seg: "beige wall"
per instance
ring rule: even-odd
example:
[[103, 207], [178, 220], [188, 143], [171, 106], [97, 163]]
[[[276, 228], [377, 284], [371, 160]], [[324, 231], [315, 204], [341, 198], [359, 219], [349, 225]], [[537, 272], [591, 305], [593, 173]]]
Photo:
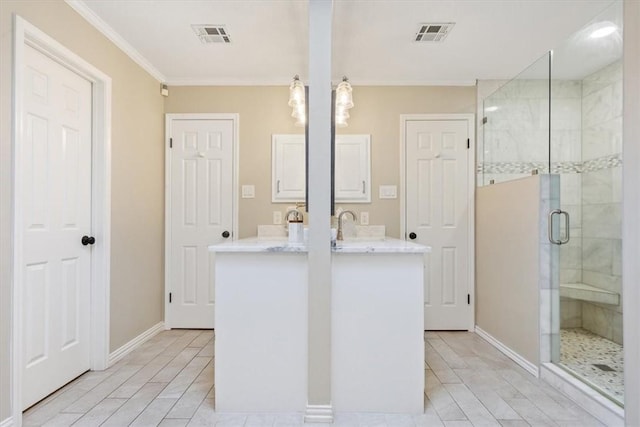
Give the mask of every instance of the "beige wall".
[[540, 195], [540, 177], [531, 177], [508, 182], [476, 188], [476, 325], [527, 360], [537, 366], [539, 362], [539, 223], [545, 220], [539, 217]]
[[[239, 184], [255, 184], [256, 199], [241, 199], [239, 207], [240, 238], [255, 235], [258, 224], [271, 224], [274, 210], [286, 211], [288, 204], [271, 204], [271, 135], [281, 133], [303, 133], [303, 129], [294, 126], [288, 101], [288, 87], [170, 87], [170, 94], [165, 103], [165, 113], [240, 113], [240, 172]], [[358, 212], [369, 211], [371, 224], [383, 224], [387, 226], [387, 235], [399, 237], [400, 231], [400, 199], [390, 200], [378, 200], [378, 187], [387, 183], [399, 186], [400, 126], [400, 115], [422, 113], [474, 113], [476, 103], [475, 87], [358, 87], [356, 82], [352, 82], [355, 107], [350, 112], [351, 116], [348, 128], [338, 129], [339, 134], [371, 134], [372, 188], [372, 204], [338, 205]]]
[[11, 147], [12, 75], [12, 14], [16, 13], [110, 76], [113, 82], [112, 131], [112, 210], [111, 335], [110, 350], [114, 350], [163, 319], [163, 142], [163, 99], [160, 95], [158, 82], [138, 66], [61, 0], [33, 1], [15, 1], [1, 0], [0, 5], [0, 27], [1, 31], [0, 62], [0, 252], [0, 421], [10, 416], [9, 395], [9, 349], [11, 308], [10, 295], [12, 259], [11, 254], [11, 179], [12, 151]]

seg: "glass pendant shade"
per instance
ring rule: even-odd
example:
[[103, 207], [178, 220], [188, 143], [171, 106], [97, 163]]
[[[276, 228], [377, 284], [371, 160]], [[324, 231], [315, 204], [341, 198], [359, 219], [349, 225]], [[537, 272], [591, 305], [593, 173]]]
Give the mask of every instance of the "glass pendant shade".
[[348, 110], [353, 107], [352, 88], [346, 77], [343, 77], [343, 81], [337, 86], [336, 90], [335, 113], [335, 123], [336, 127], [346, 127], [349, 116]]
[[290, 96], [288, 104], [290, 107], [294, 107], [305, 104], [305, 90], [304, 86], [296, 74], [293, 81], [290, 86]]
[[352, 108], [354, 106], [352, 96], [352, 88], [350, 84], [345, 77], [342, 82], [337, 86], [336, 91], [336, 106], [339, 106], [348, 109]]
[[[353, 107], [352, 87], [345, 76], [342, 81], [336, 88], [335, 99], [335, 127], [346, 127], [349, 116], [348, 110]], [[306, 110], [305, 87], [297, 74], [290, 85], [290, 94], [288, 104], [292, 109], [292, 117], [296, 119], [295, 126], [305, 126], [306, 122]]]
[[305, 90], [305, 88], [303, 84], [300, 80], [298, 75], [296, 75], [293, 80], [290, 86], [290, 95], [288, 104], [292, 109], [292, 115], [296, 120], [295, 126], [305, 126], [306, 120]]

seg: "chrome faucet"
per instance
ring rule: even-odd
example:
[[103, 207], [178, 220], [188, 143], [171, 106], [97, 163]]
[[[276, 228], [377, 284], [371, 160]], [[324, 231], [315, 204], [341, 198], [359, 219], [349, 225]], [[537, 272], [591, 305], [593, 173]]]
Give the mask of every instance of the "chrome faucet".
[[293, 220], [296, 221], [302, 221], [303, 219], [303, 215], [299, 210], [295, 209], [291, 209], [286, 212], [285, 217], [285, 223], [288, 224], [291, 220], [291, 216], [293, 213]]
[[342, 219], [344, 214], [349, 214], [351, 215], [353, 220], [356, 221], [357, 218], [355, 213], [352, 211], [348, 210], [344, 210], [339, 214], [338, 219], [338, 221], [337, 240], [343, 240], [343, 224]]

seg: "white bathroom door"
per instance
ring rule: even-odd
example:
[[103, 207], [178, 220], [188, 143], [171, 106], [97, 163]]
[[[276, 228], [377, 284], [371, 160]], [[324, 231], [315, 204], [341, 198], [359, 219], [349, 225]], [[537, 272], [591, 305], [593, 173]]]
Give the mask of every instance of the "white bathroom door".
[[92, 87], [90, 82], [29, 46], [25, 46], [22, 92], [24, 96], [21, 157], [23, 165], [17, 188], [23, 215], [19, 219], [23, 245], [22, 254], [22, 312], [22, 408], [27, 408], [70, 381], [90, 369], [90, 308], [91, 244], [82, 244], [83, 236], [91, 236], [91, 217]]
[[234, 156], [234, 121], [230, 119], [189, 118], [185, 115], [176, 116], [168, 115], [167, 126], [169, 141], [170, 180], [168, 198], [167, 260], [168, 270], [167, 296], [168, 324], [169, 328], [214, 328], [215, 291], [214, 282], [215, 273], [214, 254], [208, 251], [208, 246], [232, 238], [234, 205], [233, 178]]
[[469, 256], [470, 229], [469, 164], [470, 159], [469, 138], [469, 119], [436, 119], [430, 120], [406, 120], [405, 125], [406, 209], [405, 213], [406, 239], [432, 247], [431, 253], [425, 254], [425, 330], [467, 330], [471, 327], [473, 313], [471, 303]]

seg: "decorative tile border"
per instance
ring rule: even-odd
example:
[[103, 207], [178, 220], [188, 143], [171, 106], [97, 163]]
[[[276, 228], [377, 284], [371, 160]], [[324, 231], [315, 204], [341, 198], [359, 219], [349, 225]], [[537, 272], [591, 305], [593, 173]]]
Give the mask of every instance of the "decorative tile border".
[[582, 165], [582, 172], [589, 172], [617, 167], [622, 165], [622, 158], [621, 154], [612, 155], [585, 161]]
[[[622, 165], [622, 155], [620, 153], [612, 155], [606, 156], [582, 162], [557, 162], [551, 164], [551, 173], [556, 174], [579, 173], [590, 172], [617, 167]], [[548, 173], [548, 162], [483, 162], [477, 164], [477, 173], [484, 174], [528, 174], [537, 169], [539, 174], [544, 174]]]
[[477, 164], [477, 173], [494, 174], [499, 174], [503, 173], [508, 174], [518, 174], [525, 173], [529, 174], [533, 170], [537, 169], [541, 173], [547, 173], [548, 168], [548, 164], [544, 162], [487, 162]]
[[552, 163], [551, 165], [552, 173], [556, 174], [577, 173], [582, 173], [583, 163], [579, 162], [559, 162], [557, 163]]

